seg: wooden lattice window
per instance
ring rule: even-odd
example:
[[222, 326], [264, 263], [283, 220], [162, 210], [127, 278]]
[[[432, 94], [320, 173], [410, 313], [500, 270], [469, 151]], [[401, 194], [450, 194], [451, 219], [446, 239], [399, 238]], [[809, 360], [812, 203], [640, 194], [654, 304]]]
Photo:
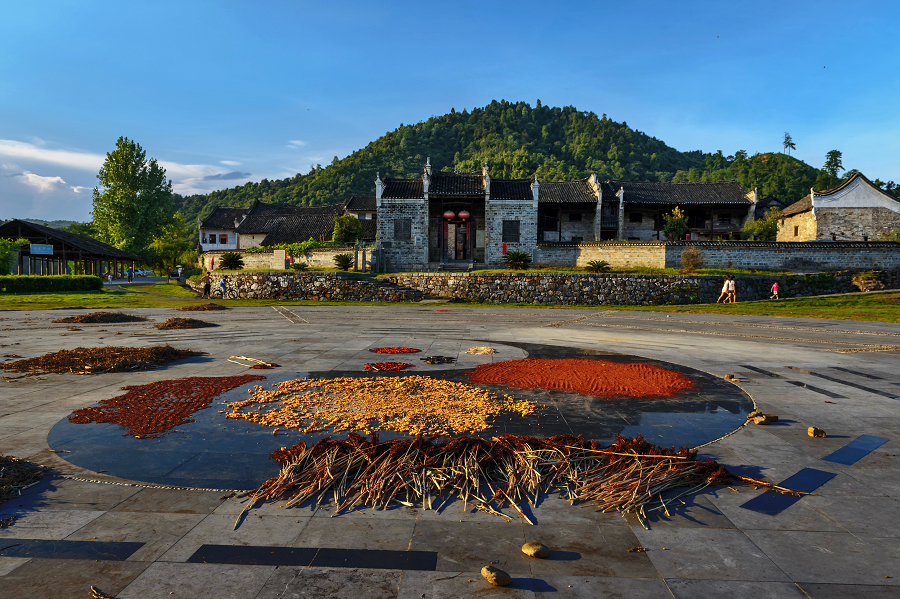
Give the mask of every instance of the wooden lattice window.
[[412, 239], [412, 219], [406, 218], [394, 219], [394, 239], [398, 241], [408, 241]]
[[502, 224], [502, 242], [511, 243], [518, 243], [520, 240], [520, 221], [516, 220], [504, 220]]

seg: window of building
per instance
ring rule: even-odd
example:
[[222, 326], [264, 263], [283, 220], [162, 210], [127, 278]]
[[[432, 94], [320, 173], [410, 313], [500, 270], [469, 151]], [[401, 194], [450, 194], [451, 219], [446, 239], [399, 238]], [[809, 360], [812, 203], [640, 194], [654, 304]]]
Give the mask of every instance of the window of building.
[[412, 239], [412, 219], [406, 218], [394, 219], [394, 239], [398, 241], [408, 241]]
[[643, 219], [643, 213], [639, 212], [631, 212], [633, 213], [629, 213], [629, 222], [632, 223], [641, 223]]
[[719, 214], [718, 216], [718, 220], [719, 224], [730, 224], [731, 222], [731, 215], [729, 214]]
[[219, 237], [219, 243], [222, 244], [227, 244], [228, 242], [228, 235], [226, 234], [220, 234]]
[[795, 237], [799, 236], [799, 226], [794, 226], [793, 231], [793, 236]]
[[582, 214], [580, 213], [570, 213], [569, 216], [569, 221], [572, 222], [578, 222], [582, 221]]
[[520, 240], [520, 221], [516, 220], [504, 220], [502, 223], [502, 242], [509, 243], [518, 243]]

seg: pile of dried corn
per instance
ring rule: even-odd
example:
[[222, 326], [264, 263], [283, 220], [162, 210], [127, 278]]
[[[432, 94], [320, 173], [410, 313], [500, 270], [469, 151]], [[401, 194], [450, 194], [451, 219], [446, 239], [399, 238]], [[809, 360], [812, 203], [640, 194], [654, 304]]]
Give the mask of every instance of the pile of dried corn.
[[230, 310], [229, 307], [213, 303], [209, 303], [205, 304], [200, 304], [185, 306], [179, 308], [175, 308], [175, 310], [184, 311], [207, 311], [226, 310]]
[[484, 346], [482, 347], [475, 347], [469, 348], [466, 352], [467, 354], [478, 355], [488, 355], [497, 353], [493, 348]]
[[516, 400], [510, 396], [501, 396], [469, 385], [422, 376], [400, 376], [369, 378], [299, 379], [277, 383], [271, 392], [257, 386], [250, 390], [251, 397], [247, 400], [229, 404], [228, 418], [249, 420], [265, 426], [298, 429], [305, 433], [317, 432], [333, 426], [334, 432], [351, 431], [370, 432], [384, 430], [403, 432], [413, 435], [447, 435], [477, 432], [490, 428], [490, 421], [503, 412], [514, 412], [524, 415], [533, 413], [538, 407], [530, 402]]
[[[665, 510], [682, 496], [729, 480], [733, 477], [715, 461], [698, 459], [696, 450], [657, 447], [638, 436], [634, 438], [617, 437], [615, 443], [606, 447], [569, 435], [546, 438], [506, 435], [488, 440], [469, 437], [447, 439], [438, 443], [420, 438], [380, 442], [374, 434], [371, 440], [351, 433], [345, 441], [325, 439], [307, 448], [305, 442], [273, 453], [271, 457], [282, 464], [281, 472], [251, 493], [250, 507], [261, 500], [287, 499], [286, 508], [315, 498], [317, 505], [333, 500], [337, 513], [363, 506], [384, 509], [394, 502], [410, 507], [420, 503], [424, 509], [439, 509], [452, 496], [484, 512], [509, 518], [498, 511], [508, 504], [524, 519], [532, 523], [518, 505], [523, 501], [535, 506], [540, 496], [556, 492], [572, 502], [586, 502], [604, 511], [632, 512], [641, 519], [654, 510]], [[664, 500], [661, 494], [676, 487], [688, 489]]]
[[186, 318], [176, 317], [167, 319], [165, 322], [154, 325], [154, 327], [160, 330], [183, 329], [190, 329], [220, 326], [217, 324], [211, 323], [191, 318]]
[[390, 361], [391, 362], [367, 363], [365, 365], [364, 370], [369, 371], [398, 371], [415, 366], [413, 364], [400, 362]]
[[468, 376], [472, 382], [480, 384], [501, 384], [523, 389], [537, 388], [566, 391], [604, 397], [671, 397], [682, 391], [695, 388], [694, 382], [686, 376], [671, 370], [652, 365], [639, 363], [621, 363], [604, 360], [582, 359], [555, 359], [529, 358], [478, 365]]
[[0, 455], [0, 504], [21, 494], [21, 491], [37, 484], [49, 468], [26, 460], [8, 456]]
[[216, 396], [241, 385], [266, 379], [258, 374], [228, 377], [193, 377], [177, 380], [168, 380], [142, 385], [121, 387], [128, 393], [100, 402], [99, 406], [79, 409], [69, 416], [69, 421], [76, 424], [112, 422], [128, 429], [124, 436], [131, 435], [137, 438], [155, 438], [177, 426], [193, 421], [192, 414], [209, 406]]
[[395, 347], [382, 347], [378, 348], [372, 348], [368, 350], [376, 353], [389, 354], [398, 354], [415, 353], [421, 351], [421, 350], [413, 348]]
[[144, 317], [114, 312], [95, 312], [91, 313], [66, 317], [51, 321], [57, 323], [105, 324], [106, 324], [147, 321], [148, 319]]
[[122, 347], [75, 348], [6, 363], [2, 365], [5, 370], [17, 372], [29, 372], [33, 371], [59, 373], [90, 374], [139, 371], [164, 366], [170, 363], [201, 355], [205, 352], [172, 348], [169, 344], [162, 346], [138, 348]]

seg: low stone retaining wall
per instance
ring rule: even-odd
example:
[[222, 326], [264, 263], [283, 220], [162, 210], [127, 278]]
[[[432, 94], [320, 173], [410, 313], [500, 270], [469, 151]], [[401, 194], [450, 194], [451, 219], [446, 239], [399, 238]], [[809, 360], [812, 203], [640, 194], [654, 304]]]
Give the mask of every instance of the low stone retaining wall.
[[[399, 289], [388, 281], [378, 280], [357, 279], [337, 273], [316, 273], [274, 272], [263, 273], [229, 274], [227, 285], [229, 297], [288, 300], [341, 301], [371, 301], [416, 302], [423, 298], [423, 293], [410, 289]], [[212, 289], [214, 297], [218, 294], [219, 276], [212, 272]], [[202, 285], [189, 280], [188, 284], [197, 291], [202, 291]]]
[[238, 253], [243, 257], [244, 268], [249, 269], [276, 269], [280, 270], [286, 268], [287, 263], [285, 250], [273, 250], [261, 253], [253, 253], [237, 250], [213, 250], [205, 252], [199, 256], [199, 261], [202, 267], [208, 270], [213, 271], [217, 269], [221, 255], [227, 253]]
[[[721, 292], [723, 277], [715, 276], [534, 273], [485, 274], [473, 273], [422, 273], [418, 274], [392, 275], [386, 278], [400, 287], [412, 288], [434, 297], [498, 304], [517, 303], [568, 305], [665, 305], [715, 302]], [[736, 279], [737, 301], [768, 299], [772, 283], [777, 280], [781, 285], [781, 298], [859, 291], [853, 283], [853, 273], [773, 276], [741, 276]]]
[[851, 269], [869, 270], [900, 268], [900, 244], [889, 242], [771, 242], [736, 241], [687, 242], [637, 241], [628, 242], [612, 241], [607, 242], [555, 243], [539, 244], [534, 250], [533, 261], [546, 267], [553, 266], [583, 267], [593, 260], [606, 260], [613, 268], [634, 267], [667, 268], [681, 268], [681, 254], [687, 247], [697, 247], [706, 267], [715, 268], [754, 269], [818, 272]]
[[[273, 273], [228, 274], [228, 293], [232, 297], [288, 300], [417, 302], [427, 297], [495, 304], [516, 303], [560, 305], [665, 305], [715, 302], [721, 292], [723, 276], [538, 273], [419, 273], [392, 275], [382, 279], [359, 279], [341, 273], [315, 273], [273, 272]], [[853, 292], [863, 289], [883, 289], [900, 288], [900, 276], [896, 273], [880, 271], [861, 278], [859, 273], [847, 272], [773, 276], [740, 276], [736, 278], [737, 301], [768, 299], [773, 281], [779, 281], [782, 298]], [[213, 290], [217, 295], [219, 278], [213, 272]], [[188, 282], [195, 290], [201, 291], [200, 284]]]

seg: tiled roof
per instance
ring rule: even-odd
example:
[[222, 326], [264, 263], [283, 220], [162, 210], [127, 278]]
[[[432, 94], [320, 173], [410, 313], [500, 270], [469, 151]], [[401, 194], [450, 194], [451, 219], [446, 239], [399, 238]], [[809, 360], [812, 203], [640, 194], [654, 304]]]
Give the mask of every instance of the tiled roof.
[[285, 243], [295, 243], [305, 241], [311, 238], [318, 240], [331, 239], [334, 229], [334, 220], [343, 213], [344, 203], [333, 204], [324, 206], [302, 207], [280, 204], [267, 204], [255, 201], [246, 217], [236, 230], [240, 234], [267, 233], [261, 246], [269, 246]]
[[766, 212], [772, 208], [777, 208], [783, 210], [786, 208], [785, 204], [773, 196], [769, 196], [758, 201], [754, 210], [754, 218], [759, 219], [764, 218]]
[[482, 195], [485, 193], [484, 188], [484, 181], [482, 173], [478, 172], [466, 173], [448, 173], [437, 171], [432, 174], [429, 189], [429, 194], [442, 195]]
[[[751, 203], [744, 190], [735, 181], [676, 183], [618, 181], [608, 181], [609, 185], [614, 189], [613, 194], [624, 186], [625, 194], [624, 199], [625, 203], [644, 203], [648, 204], [685, 205], [738, 204], [746, 205]], [[604, 187], [604, 202], [607, 196], [607, 191]]]
[[385, 178], [383, 182], [385, 187], [381, 196], [385, 198], [406, 199], [424, 198], [423, 183], [422, 179], [399, 179]]
[[199, 227], [203, 229], [218, 229], [222, 230], [235, 228], [235, 220], [240, 221], [243, 216], [250, 210], [250, 207], [235, 207], [217, 206], [206, 218], [201, 221]]
[[[36, 243], [45, 243], [57, 245], [53, 241], [65, 243], [68, 258], [77, 260], [77, 255], [71, 252], [80, 250], [84, 257], [110, 258], [131, 261], [139, 260], [134, 255], [92, 238], [30, 222], [14, 219], [0, 226], [0, 238], [7, 239], [14, 239], [22, 237], [32, 240]], [[47, 240], [41, 239], [42, 235]]]
[[527, 179], [513, 180], [505, 180], [493, 179], [490, 184], [491, 200], [532, 200], [533, 196], [531, 188], [531, 181]]
[[810, 196], [808, 195], [784, 209], [782, 215], [785, 216], [790, 216], [811, 210], [812, 208], [812, 202]]
[[375, 196], [353, 196], [346, 202], [346, 211], [376, 211], [376, 200]]
[[593, 189], [589, 184], [587, 178], [582, 180], [559, 182], [539, 182], [539, 202], [544, 203], [574, 203], [597, 202], [597, 196]]

